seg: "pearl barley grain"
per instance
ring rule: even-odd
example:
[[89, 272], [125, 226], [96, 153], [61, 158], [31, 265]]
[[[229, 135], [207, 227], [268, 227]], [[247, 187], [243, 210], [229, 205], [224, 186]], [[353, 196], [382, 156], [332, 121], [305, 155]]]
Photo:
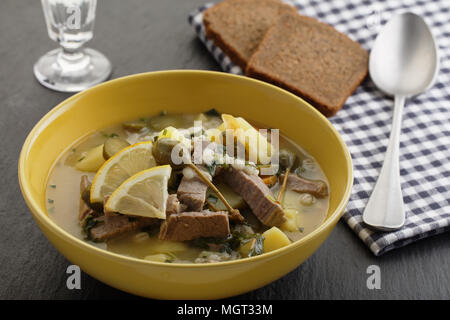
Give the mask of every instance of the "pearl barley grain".
[[315, 203], [316, 200], [314, 196], [313, 196], [309, 194], [305, 193], [300, 196], [300, 203], [305, 206], [309, 206]]

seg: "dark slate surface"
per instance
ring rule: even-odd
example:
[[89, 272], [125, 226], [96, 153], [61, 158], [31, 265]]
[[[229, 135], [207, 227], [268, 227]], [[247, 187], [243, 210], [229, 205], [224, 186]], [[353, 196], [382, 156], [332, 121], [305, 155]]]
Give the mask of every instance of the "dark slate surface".
[[[38, 120], [56, 104], [70, 95], [58, 93], [42, 88], [33, 77], [32, 66], [38, 57], [55, 46], [47, 36], [40, 1], [28, 0], [1, 0], [0, 5], [0, 174], [2, 181], [0, 189], [0, 299], [132, 299], [136, 297], [113, 289], [83, 273], [81, 290], [67, 290], [66, 285], [66, 268], [70, 263], [50, 245], [33, 220], [21, 196], [17, 176], [17, 162], [21, 146], [27, 134]], [[340, 222], [332, 234], [317, 252], [301, 266], [283, 278], [263, 288], [237, 297], [239, 299], [399, 299], [450, 298], [450, 233], [437, 236], [375, 258], [346, 225]], [[169, 69], [198, 69], [219, 70], [217, 65], [194, 35], [186, 20], [189, 11], [202, 4], [205, 0], [133, 0], [127, 1], [110, 0], [100, 1], [97, 12], [95, 36], [90, 45], [104, 52], [111, 60], [114, 66], [114, 77], [147, 71]], [[381, 268], [381, 290], [368, 290], [366, 284], [366, 267], [376, 264]]]

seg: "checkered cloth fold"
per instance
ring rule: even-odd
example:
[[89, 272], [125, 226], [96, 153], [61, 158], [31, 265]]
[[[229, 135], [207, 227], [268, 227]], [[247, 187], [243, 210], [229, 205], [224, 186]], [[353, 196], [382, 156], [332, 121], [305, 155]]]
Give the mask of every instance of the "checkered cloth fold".
[[[418, 240], [450, 230], [450, 0], [424, 0], [382, 1], [354, 0], [350, 1], [284, 0], [297, 7], [301, 14], [310, 16], [329, 24], [356, 41], [369, 50], [381, 26], [395, 14], [410, 11], [422, 16], [431, 28], [439, 46], [441, 61], [440, 73], [433, 88], [414, 98], [408, 99], [403, 118], [400, 151], [401, 183], [407, 217], [404, 228], [393, 232], [375, 232], [365, 226], [362, 220], [362, 213], [381, 169], [390, 131], [393, 106], [393, 99], [384, 96], [368, 78], [346, 102], [343, 108], [330, 120], [342, 136], [352, 155], [354, 167], [354, 188], [343, 219], [364, 242], [375, 255], [380, 255], [390, 250], [401, 247]], [[189, 23], [194, 27], [198, 37], [212, 54], [224, 71], [236, 74], [242, 74], [242, 70], [231, 62], [227, 56], [206, 37], [201, 13], [213, 4], [207, 4], [189, 14]]]

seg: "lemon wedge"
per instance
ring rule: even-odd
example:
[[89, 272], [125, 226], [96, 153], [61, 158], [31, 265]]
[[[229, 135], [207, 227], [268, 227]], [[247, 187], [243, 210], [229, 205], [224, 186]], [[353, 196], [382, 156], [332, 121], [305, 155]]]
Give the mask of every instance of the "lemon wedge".
[[250, 161], [255, 161], [258, 163], [265, 163], [270, 159], [272, 147], [271, 143], [269, 143], [264, 135], [263, 135], [244, 119], [240, 117], [234, 117], [228, 114], [222, 114], [223, 126], [226, 129], [230, 129], [235, 131], [241, 129], [243, 134], [237, 134], [237, 138], [240, 143], [245, 146], [245, 149]]
[[117, 212], [123, 214], [164, 219], [166, 218], [166, 205], [168, 194], [167, 185], [171, 172], [171, 168], [169, 164], [148, 169], [140, 172], [132, 176], [123, 182], [111, 195], [108, 199], [105, 205], [106, 210], [112, 212]]
[[92, 182], [90, 198], [92, 203], [103, 203], [105, 196], [109, 195], [127, 179], [136, 173], [155, 166], [156, 162], [152, 154], [152, 141], [147, 141], [135, 144], [125, 148], [107, 160], [100, 168], [97, 172]]

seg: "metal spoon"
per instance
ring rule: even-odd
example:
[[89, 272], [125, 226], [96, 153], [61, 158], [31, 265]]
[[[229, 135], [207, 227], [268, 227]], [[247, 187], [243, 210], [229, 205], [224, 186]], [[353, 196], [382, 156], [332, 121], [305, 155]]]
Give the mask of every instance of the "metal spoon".
[[377, 87], [386, 93], [395, 96], [392, 127], [384, 162], [378, 179], [363, 214], [363, 221], [373, 228], [385, 231], [399, 229], [405, 224], [405, 212], [400, 182], [399, 165], [399, 141], [401, 130], [402, 113], [406, 98], [421, 93], [432, 86], [437, 76], [439, 68], [439, 61], [436, 44], [431, 31], [421, 17], [412, 13], [405, 13], [396, 16], [385, 25], [377, 37], [370, 54], [369, 65], [370, 76]]

